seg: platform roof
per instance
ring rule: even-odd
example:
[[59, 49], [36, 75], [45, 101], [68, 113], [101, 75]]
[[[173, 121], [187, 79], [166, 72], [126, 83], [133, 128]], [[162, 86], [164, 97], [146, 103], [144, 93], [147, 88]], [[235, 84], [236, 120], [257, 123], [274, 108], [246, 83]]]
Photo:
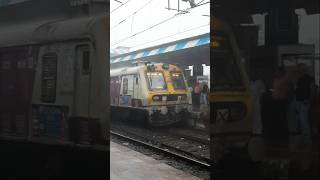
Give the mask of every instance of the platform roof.
[[164, 55], [162, 54], [178, 51], [196, 47], [197, 47], [210, 44], [210, 35], [211, 34], [207, 33], [201, 35], [172, 42], [140, 50], [132, 52], [119, 55], [111, 58], [110, 61], [111, 64], [128, 61], [133, 61], [144, 58], [153, 56]]

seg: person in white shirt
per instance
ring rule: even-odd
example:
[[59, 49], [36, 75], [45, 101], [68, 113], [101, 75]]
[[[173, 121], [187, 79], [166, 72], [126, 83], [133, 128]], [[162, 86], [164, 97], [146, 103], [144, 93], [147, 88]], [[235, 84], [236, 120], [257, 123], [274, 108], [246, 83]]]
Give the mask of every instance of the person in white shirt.
[[253, 134], [256, 134], [261, 135], [262, 133], [262, 127], [261, 110], [261, 98], [262, 94], [266, 92], [266, 88], [265, 85], [262, 80], [258, 79], [256, 79], [251, 82], [251, 89], [253, 100]]

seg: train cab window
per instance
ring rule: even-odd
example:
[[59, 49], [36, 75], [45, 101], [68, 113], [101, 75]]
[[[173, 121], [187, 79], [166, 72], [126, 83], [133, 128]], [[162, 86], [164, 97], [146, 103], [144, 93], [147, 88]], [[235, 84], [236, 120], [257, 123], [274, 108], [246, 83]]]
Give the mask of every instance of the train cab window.
[[123, 78], [122, 87], [122, 94], [124, 94], [124, 95], [128, 94], [128, 79], [127, 78]]
[[214, 48], [211, 48], [212, 54], [211, 58], [213, 58], [212, 68], [211, 69], [213, 78], [212, 80], [213, 90], [220, 90], [238, 88], [243, 88], [243, 81], [242, 76], [240, 72], [240, 67], [238, 63], [231, 44], [230, 40], [228, 36], [225, 32], [217, 31], [213, 31], [213, 36], [211, 46]]
[[149, 84], [149, 88], [152, 90], [165, 90], [167, 87], [165, 82], [164, 77], [162, 72], [158, 72], [154, 71], [156, 72], [147, 72], [147, 77]]
[[186, 88], [186, 87], [185, 83], [184, 78], [181, 72], [171, 72], [170, 76], [171, 76], [172, 83], [174, 87], [174, 89], [179, 90], [185, 90]]
[[90, 72], [90, 53], [87, 49], [86, 51], [83, 51], [82, 54], [82, 75], [88, 75]]
[[48, 53], [50, 54], [45, 54], [42, 59], [42, 71], [41, 96], [41, 100], [44, 102], [51, 102], [51, 103], [55, 102], [56, 98], [56, 91], [57, 71], [57, 55], [53, 53]]

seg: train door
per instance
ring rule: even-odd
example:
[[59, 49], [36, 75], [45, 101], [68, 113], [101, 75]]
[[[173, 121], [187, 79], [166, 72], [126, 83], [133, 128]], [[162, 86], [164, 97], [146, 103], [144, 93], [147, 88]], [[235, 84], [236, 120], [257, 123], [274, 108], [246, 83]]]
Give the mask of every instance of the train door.
[[134, 85], [135, 81], [134, 79], [134, 75], [126, 75], [122, 76], [121, 94], [120, 97], [120, 105], [129, 106], [131, 106], [131, 99], [133, 98], [134, 94]]
[[136, 99], [140, 98], [139, 97], [139, 76], [138, 75], [134, 75], [133, 80], [133, 97]]
[[141, 101], [139, 100], [140, 98], [140, 82], [139, 75], [134, 75], [133, 80], [133, 96], [132, 105], [133, 107], [137, 107], [141, 105]]
[[74, 104], [74, 108], [73, 115], [77, 117], [89, 117], [89, 109], [90, 105], [89, 101], [90, 87], [90, 49], [88, 45], [83, 45], [85, 46], [79, 46], [76, 48], [75, 67], [75, 89]]
[[110, 80], [110, 91], [111, 105], [119, 105], [120, 88], [121, 86], [120, 82], [121, 82], [119, 77], [111, 77]]
[[15, 61], [2, 57], [1, 61], [0, 82], [0, 86], [1, 90], [0, 95], [1, 102], [0, 100], [0, 105], [1, 111], [0, 109], [1, 119], [1, 133], [11, 133], [12, 129], [12, 120], [14, 115], [13, 113], [14, 109], [15, 85], [15, 74], [16, 76], [15, 69]]
[[16, 115], [14, 123], [15, 133], [19, 135], [26, 135], [28, 132], [28, 124], [30, 117], [30, 108], [32, 97], [33, 84], [34, 80], [34, 75], [35, 73], [33, 67], [33, 58], [29, 57], [18, 58], [17, 64], [16, 85], [16, 86], [15, 117]]
[[0, 106], [1, 132], [4, 133], [14, 134], [19, 136], [23, 136], [27, 135], [28, 131], [28, 123], [30, 115], [30, 110], [31, 98], [33, 86], [34, 73], [33, 64], [33, 58], [28, 56], [28, 48], [24, 48], [20, 49], [14, 49], [8, 50], [2, 54], [2, 58], [0, 58], [1, 69], [0, 72], [0, 100], [1, 98]]

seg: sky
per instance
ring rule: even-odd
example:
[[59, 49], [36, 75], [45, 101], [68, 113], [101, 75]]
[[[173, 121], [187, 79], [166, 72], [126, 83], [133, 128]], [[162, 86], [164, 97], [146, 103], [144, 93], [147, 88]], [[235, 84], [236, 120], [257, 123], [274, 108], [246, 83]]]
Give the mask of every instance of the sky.
[[[210, 17], [208, 16], [210, 13], [210, 3], [191, 9], [189, 13], [177, 15], [178, 11], [165, 9], [168, 7], [168, 0], [110, 0], [110, 5], [111, 19], [110, 24], [111, 30], [110, 39], [111, 48], [115, 48], [120, 46], [127, 47], [131, 47], [129, 51], [133, 51], [177, 40], [211, 32], [210, 31]], [[190, 8], [190, 3], [180, 0], [180, 10]], [[178, 9], [178, 0], [170, 0], [170, 8]], [[149, 28], [169, 18], [171, 19], [153, 28]], [[210, 0], [195, 0], [196, 3], [202, 2], [200, 3], [210, 2]], [[118, 7], [122, 4], [116, 1], [121, 1], [122, 3], [129, 2], [119, 8]], [[147, 30], [142, 33], [131, 37], [129, 37], [142, 31]], [[131, 15], [139, 9], [142, 9], [133, 15]]]
[[[209, 24], [210, 18], [202, 15], [210, 15], [209, 3], [191, 10], [190, 13], [179, 15], [172, 19], [164, 23], [135, 36], [132, 36], [136, 33], [149, 28], [158, 23], [175, 15], [178, 11], [171, 10], [167, 10], [168, 4], [168, 0], [110, 0], [111, 18], [111, 49], [121, 46], [130, 47], [130, 51], [133, 51], [165, 43], [198, 35], [210, 32]], [[316, 53], [319, 53], [319, 35], [320, 27], [319, 29], [320, 16], [319, 14], [313, 15], [308, 15], [302, 10], [297, 10], [296, 13], [300, 14], [299, 42], [306, 44], [316, 44]], [[180, 9], [185, 9], [190, 8], [189, 2], [180, 1]], [[258, 24], [263, 22], [263, 15], [254, 15], [253, 18]], [[261, 26], [262, 30], [260, 32], [259, 44], [263, 44], [264, 38], [263, 26]], [[170, 0], [170, 8], [177, 8], [177, 4], [178, 0]], [[118, 7], [122, 4], [116, 1], [127, 3], [119, 8]], [[131, 15], [138, 10], [140, 9], [135, 15]], [[205, 0], [202, 2], [210, 2], [210, 0]], [[194, 1], [198, 4], [201, 0]], [[121, 23], [119, 24], [122, 20], [126, 20]]]

